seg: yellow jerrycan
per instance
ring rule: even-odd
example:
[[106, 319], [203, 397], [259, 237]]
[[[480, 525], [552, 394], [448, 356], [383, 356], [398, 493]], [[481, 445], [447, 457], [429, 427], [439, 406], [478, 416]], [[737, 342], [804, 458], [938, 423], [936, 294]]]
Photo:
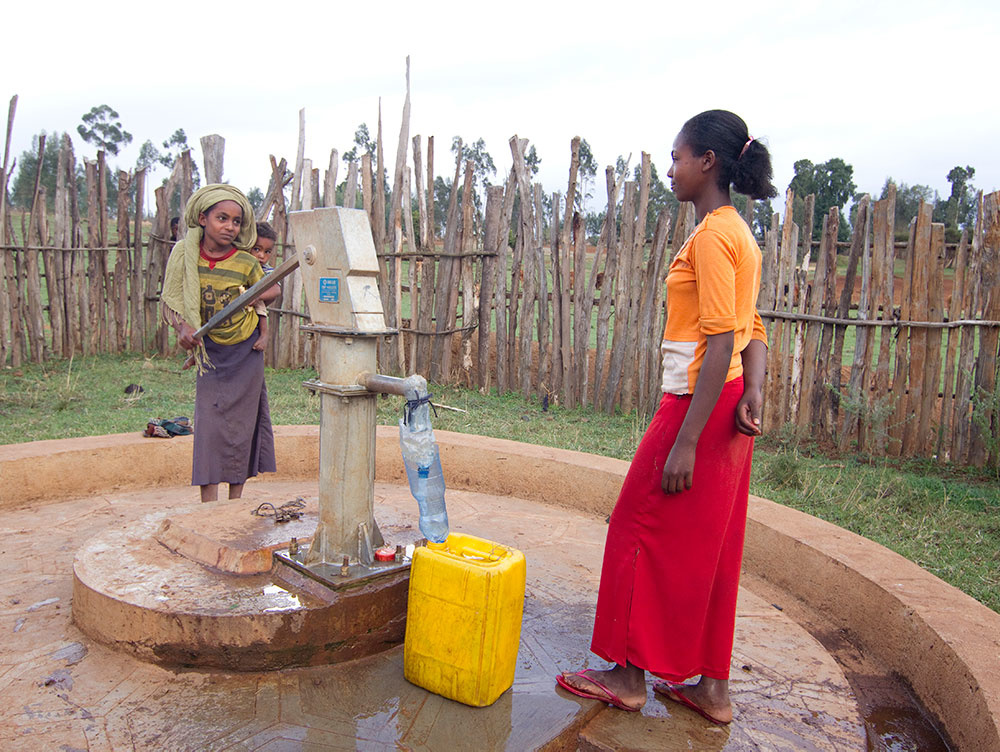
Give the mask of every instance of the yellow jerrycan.
[[522, 619], [526, 576], [525, 557], [519, 550], [469, 535], [451, 533], [445, 542], [415, 549], [411, 565], [404, 651], [404, 676], [410, 682], [442, 696], [475, 707], [488, 706], [513, 685]]

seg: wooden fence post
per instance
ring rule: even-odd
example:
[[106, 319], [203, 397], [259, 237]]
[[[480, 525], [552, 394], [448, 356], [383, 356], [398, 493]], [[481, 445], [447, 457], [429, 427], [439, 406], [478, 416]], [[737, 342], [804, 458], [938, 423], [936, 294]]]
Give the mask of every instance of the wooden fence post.
[[39, 363], [44, 362], [47, 356], [47, 348], [44, 335], [44, 326], [41, 302], [41, 291], [39, 261], [39, 251], [30, 247], [45, 244], [47, 238], [41, 237], [40, 231], [44, 224], [44, 219], [47, 209], [45, 205], [45, 195], [41, 183], [45, 141], [45, 134], [40, 134], [38, 141], [38, 157], [31, 210], [28, 227], [28, 232], [24, 235], [27, 313], [27, 329], [32, 361]]
[[[847, 266], [845, 272], [844, 283], [836, 310], [836, 318], [844, 320], [849, 317], [858, 268], [858, 264], [863, 255], [867, 256], [867, 219], [870, 197], [866, 194], [858, 203]], [[847, 325], [836, 325], [834, 329], [833, 352], [831, 360], [833, 369], [830, 378], [830, 390], [831, 418], [829, 429], [833, 440], [838, 441], [841, 394], [843, 350]], [[863, 338], [856, 326], [856, 340]]]
[[499, 237], [504, 187], [500, 186], [488, 186], [485, 210], [483, 250], [485, 254], [496, 254], [495, 256], [485, 255], [483, 259], [483, 268], [480, 287], [480, 302], [478, 322], [478, 383], [481, 389], [488, 391], [491, 377], [490, 365], [492, 348], [492, 314], [495, 296], [496, 270], [499, 253]]
[[[894, 239], [896, 186], [890, 182], [887, 197], [877, 203], [874, 218], [873, 259], [873, 300], [872, 311], [881, 321], [891, 321], [894, 316]], [[869, 391], [871, 395], [870, 408], [873, 415], [879, 416], [878, 429], [872, 437], [870, 448], [875, 454], [884, 455], [888, 450], [888, 409], [894, 396], [889, 393], [892, 330], [887, 326], [880, 326], [879, 331], [879, 344], [875, 370]]]
[[449, 323], [455, 311], [448, 313], [451, 300], [451, 285], [457, 284], [457, 280], [453, 281], [453, 274], [456, 250], [458, 246], [458, 230], [459, 216], [458, 212], [459, 178], [461, 171], [461, 148], [456, 158], [455, 171], [447, 214], [443, 249], [444, 255], [439, 262], [435, 298], [435, 330], [430, 367], [431, 377], [437, 381], [446, 381], [450, 375], [451, 351], [451, 335], [443, 333], [450, 328]]
[[[988, 461], [995, 463], [1000, 461], [995, 448], [987, 447], [986, 436], [990, 436], [995, 442], [1000, 416], [995, 413], [993, 407], [996, 399], [998, 343], [1000, 339], [1000, 329], [995, 326], [981, 328], [979, 349], [975, 369], [975, 395], [980, 398], [974, 414], [979, 419], [973, 421], [970, 444], [970, 462], [980, 468]], [[977, 226], [977, 234], [981, 237], [980, 286], [982, 298], [981, 310], [983, 320], [1000, 320], [1000, 213], [1000, 192], [994, 192], [982, 197], [981, 228]]]
[[[869, 326], [857, 326], [855, 330], [855, 350], [848, 385], [848, 397], [855, 407], [853, 411], [845, 405], [838, 440], [839, 451], [847, 451], [852, 436], [857, 431], [859, 452], [862, 448], [864, 427], [868, 419], [866, 412], [867, 395], [864, 390], [870, 359], [871, 346], [873, 342], [874, 328]], [[857, 318], [862, 320], [871, 318], [872, 245], [869, 241], [871, 228], [870, 196], [866, 194], [859, 203], [854, 230], [855, 238], [862, 237], [859, 251], [861, 258], [861, 285]], [[852, 296], [847, 296], [845, 310], [845, 297], [842, 293], [838, 317], [847, 318]], [[838, 335], [842, 347], [844, 327], [838, 327]], [[854, 246], [852, 242], [852, 258], [854, 255]]]
[[144, 194], [146, 169], [142, 168], [137, 171], [134, 177], [135, 195], [135, 208], [133, 238], [133, 245], [131, 258], [129, 303], [131, 323], [130, 338], [130, 349], [135, 352], [142, 352], [143, 348], [144, 335], [142, 299], [142, 282], [143, 232]]
[[[937, 452], [940, 461], [948, 461], [953, 458], [956, 445], [958, 420], [956, 409], [957, 405], [956, 360], [960, 336], [965, 326], [948, 329], [942, 405], [941, 429]], [[949, 321], [957, 321], [971, 316], [968, 292], [971, 288], [967, 274], [969, 259], [969, 234], [966, 228], [962, 233], [954, 262], [954, 275], [952, 292], [947, 305], [947, 314]]]
[[206, 180], [206, 184], [222, 183], [224, 156], [225, 140], [221, 135], [211, 134], [202, 137], [200, 141], [203, 157]]
[[339, 153], [337, 149], [332, 149], [330, 154], [329, 165], [324, 175], [324, 187], [322, 201], [323, 207], [332, 207], [336, 206], [336, 195], [337, 179], [339, 164]]

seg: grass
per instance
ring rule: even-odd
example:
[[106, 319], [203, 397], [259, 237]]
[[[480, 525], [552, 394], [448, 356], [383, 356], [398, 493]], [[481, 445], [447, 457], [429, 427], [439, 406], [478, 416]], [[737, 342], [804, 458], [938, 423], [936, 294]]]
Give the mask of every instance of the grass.
[[[1000, 612], [1000, 489], [992, 472], [938, 465], [928, 461], [901, 461], [836, 455], [808, 443], [796, 442], [788, 433], [780, 430], [758, 441], [750, 491], [824, 519], [889, 547]], [[195, 373], [180, 370], [181, 359], [123, 355], [81, 358], [0, 370], [0, 444], [142, 430], [148, 418], [192, 415]], [[434, 422], [436, 428], [571, 449], [629, 460], [646, 425], [635, 413], [610, 416], [581, 409], [547, 408], [514, 394], [502, 395], [433, 384], [434, 401], [466, 411], [439, 410]], [[315, 424], [318, 420], [318, 400], [300, 385], [315, 374], [308, 370], [267, 371], [272, 418], [276, 424]], [[377, 400], [377, 418], [380, 424], [394, 425], [401, 415], [402, 399], [388, 396]], [[141, 384], [142, 393], [125, 394], [129, 384]]]

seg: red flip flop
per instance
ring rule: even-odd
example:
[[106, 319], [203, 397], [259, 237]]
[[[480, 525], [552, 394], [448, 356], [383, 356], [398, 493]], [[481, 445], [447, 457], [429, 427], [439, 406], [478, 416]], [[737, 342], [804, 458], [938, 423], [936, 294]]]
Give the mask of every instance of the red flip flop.
[[658, 694], [672, 701], [682, 705], [692, 710], [711, 722], [717, 725], [728, 725], [730, 721], [721, 720], [713, 716], [696, 703], [683, 694], [680, 690], [686, 686], [682, 684], [675, 684], [665, 681], [657, 681], [653, 683], [653, 691]]
[[622, 710], [630, 712], [638, 712], [641, 708], [632, 707], [624, 703], [618, 696], [602, 683], [590, 676], [586, 675], [587, 669], [575, 672], [570, 676], [578, 676], [585, 679], [593, 684], [605, 694], [605, 696], [574, 687], [567, 682], [561, 674], [556, 676], [556, 681], [559, 686], [575, 695], [589, 699], [593, 699], [608, 703]]

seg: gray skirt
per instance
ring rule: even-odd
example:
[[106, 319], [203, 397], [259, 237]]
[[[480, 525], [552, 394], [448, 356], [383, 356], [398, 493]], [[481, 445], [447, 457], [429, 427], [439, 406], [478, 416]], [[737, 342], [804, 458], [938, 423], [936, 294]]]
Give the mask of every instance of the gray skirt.
[[192, 486], [222, 483], [240, 484], [259, 473], [276, 471], [273, 436], [264, 375], [264, 353], [251, 349], [260, 334], [256, 330], [247, 340], [233, 345], [219, 345], [206, 336], [204, 342], [211, 366], [197, 377], [194, 417], [194, 444]]

